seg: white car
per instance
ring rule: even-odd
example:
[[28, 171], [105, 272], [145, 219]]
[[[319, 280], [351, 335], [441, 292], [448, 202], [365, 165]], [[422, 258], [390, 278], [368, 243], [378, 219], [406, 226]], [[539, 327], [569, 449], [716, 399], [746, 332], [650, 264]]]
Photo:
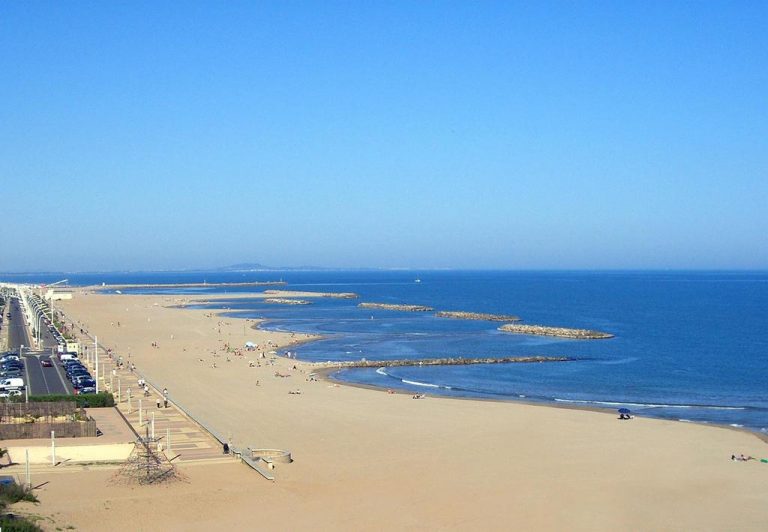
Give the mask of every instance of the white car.
[[8, 398], [14, 396], [21, 396], [22, 392], [19, 390], [4, 390], [0, 391], [0, 398]]

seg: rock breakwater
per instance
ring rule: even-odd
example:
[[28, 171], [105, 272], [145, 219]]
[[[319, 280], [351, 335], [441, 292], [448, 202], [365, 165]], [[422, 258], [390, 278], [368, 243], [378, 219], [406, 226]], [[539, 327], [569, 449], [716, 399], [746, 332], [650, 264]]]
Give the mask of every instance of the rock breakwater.
[[432, 311], [435, 309], [427, 306], [417, 305], [393, 304], [363, 302], [357, 305], [361, 308], [372, 309], [394, 310], [412, 312], [425, 312]]
[[489, 321], [501, 321], [505, 322], [514, 321], [518, 321], [521, 319], [517, 316], [511, 315], [497, 315], [493, 314], [459, 311], [440, 311], [435, 314], [436, 317], [458, 319]]
[[372, 360], [344, 361], [317, 363], [318, 367], [337, 368], [393, 367], [414, 366], [464, 365], [485, 364], [518, 363], [567, 362], [572, 360], [571, 358], [562, 356], [524, 356], [522, 357], [476, 358], [454, 357], [450, 358], [422, 359]]
[[498, 328], [498, 330], [515, 334], [524, 334], [533, 335], [550, 336], [574, 339], [602, 339], [613, 338], [612, 334], [597, 331], [582, 329], [576, 329], [557, 327], [552, 327], [535, 325], [505, 324]]

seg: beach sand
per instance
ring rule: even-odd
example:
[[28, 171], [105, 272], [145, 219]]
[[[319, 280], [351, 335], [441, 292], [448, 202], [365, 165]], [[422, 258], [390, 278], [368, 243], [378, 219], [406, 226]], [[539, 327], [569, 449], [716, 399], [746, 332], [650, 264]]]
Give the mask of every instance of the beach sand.
[[[239, 357], [220, 352], [225, 342], [241, 347], [246, 341], [284, 345], [306, 337], [251, 329], [255, 322], [213, 315], [208, 311], [174, 307], [190, 302], [187, 296], [107, 295], [77, 292], [73, 300], [56, 302], [69, 318], [83, 323], [102, 343], [132, 362], [158, 386], [168, 388], [171, 399], [224, 435], [231, 435], [235, 446], [289, 449], [295, 462], [277, 465], [273, 484], [240, 463], [185, 466], [188, 483], [159, 487], [111, 486], [108, 471], [41, 473], [35, 482], [49, 482], [37, 492], [42, 504], [31, 511], [83, 530], [201, 530], [213, 528], [289, 530], [764, 530], [768, 521], [768, 463], [731, 461], [732, 453], [768, 457], [768, 445], [753, 434], [717, 427], [650, 419], [616, 420], [616, 414], [527, 404], [429, 397], [416, 401], [409, 396], [306, 379], [312, 366], [280, 357], [271, 365], [251, 351]], [[248, 367], [251, 359], [262, 367]]]

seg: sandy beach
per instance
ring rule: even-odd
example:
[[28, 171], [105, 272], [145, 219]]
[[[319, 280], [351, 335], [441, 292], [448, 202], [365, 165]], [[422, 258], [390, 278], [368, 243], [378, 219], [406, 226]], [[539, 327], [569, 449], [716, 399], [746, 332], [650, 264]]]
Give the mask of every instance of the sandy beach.
[[[313, 366], [281, 357], [270, 363], [270, 352], [310, 337], [257, 330], [255, 321], [220, 316], [207, 310], [181, 308], [193, 302], [189, 296], [107, 295], [78, 290], [73, 300], [56, 303], [69, 320], [99, 336], [99, 342], [136, 365], [157, 386], [168, 387], [170, 398], [241, 447], [271, 447], [290, 450], [295, 462], [276, 466], [274, 484], [238, 463], [186, 467], [188, 482], [164, 487], [130, 487], [110, 485], [108, 470], [50, 472], [38, 494], [41, 504], [30, 511], [82, 530], [201, 530], [215, 528], [296, 530], [764, 530], [768, 519], [768, 463], [731, 461], [732, 453], [768, 458], [768, 445], [753, 434], [717, 427], [642, 418], [619, 422], [614, 414], [525, 404], [430, 397], [423, 399], [309, 379]], [[240, 350], [247, 340], [260, 345], [257, 351], [227, 352], [226, 345]]]

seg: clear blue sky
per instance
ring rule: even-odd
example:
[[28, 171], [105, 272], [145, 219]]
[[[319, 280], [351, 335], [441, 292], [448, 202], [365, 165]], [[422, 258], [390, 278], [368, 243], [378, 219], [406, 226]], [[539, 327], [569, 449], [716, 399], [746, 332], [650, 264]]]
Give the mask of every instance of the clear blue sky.
[[768, 2], [530, 2], [322, 2], [0, 2], [0, 271], [189, 268], [256, 262], [271, 265], [491, 268], [768, 268]]

